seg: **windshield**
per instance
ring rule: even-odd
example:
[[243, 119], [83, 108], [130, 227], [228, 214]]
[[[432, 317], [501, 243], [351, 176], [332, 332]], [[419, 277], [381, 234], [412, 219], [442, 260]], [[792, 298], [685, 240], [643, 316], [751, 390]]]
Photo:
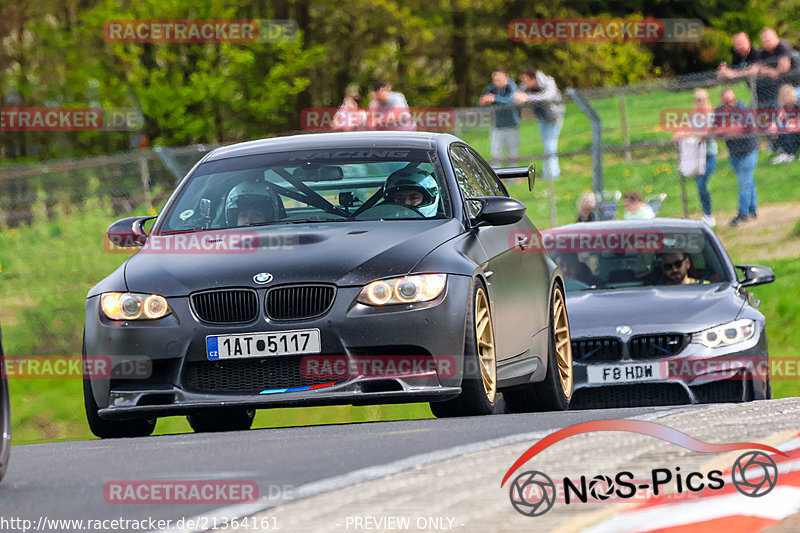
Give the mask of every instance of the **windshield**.
[[180, 232], [293, 223], [338, 222], [373, 220], [449, 219], [451, 213], [445, 181], [435, 151], [406, 149], [400, 150], [349, 150], [336, 151], [322, 150], [246, 156], [208, 162], [201, 165], [179, 192], [166, 214], [158, 233]]
[[[548, 246], [548, 251], [563, 273], [567, 292], [601, 289], [618, 289], [651, 286], [669, 286], [718, 283], [731, 281], [718, 251], [710, 240], [702, 237], [702, 233], [694, 232], [682, 241], [693, 243], [689, 246], [674, 245], [682, 236], [673, 233], [667, 238], [664, 233], [647, 230], [646, 238], [653, 237], [650, 241], [640, 240], [649, 246], [638, 249], [631, 247], [626, 249], [616, 248], [616, 242], [623, 242], [622, 233], [605, 232], [601, 235], [594, 231], [589, 239], [586, 235], [576, 236], [572, 242], [578, 242], [581, 236], [589, 246], [558, 246], [558, 244], [569, 243], [569, 239], [553, 240], [553, 246]], [[630, 238], [634, 233], [626, 231], [624, 237], [633, 242]], [[602, 245], [601, 249], [590, 249], [598, 243]], [[551, 238], [557, 230], [549, 230]]]

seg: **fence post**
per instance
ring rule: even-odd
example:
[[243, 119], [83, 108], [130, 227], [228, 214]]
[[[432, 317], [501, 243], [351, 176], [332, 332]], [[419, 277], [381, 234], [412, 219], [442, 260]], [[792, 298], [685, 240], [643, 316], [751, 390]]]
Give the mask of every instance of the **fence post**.
[[140, 161], [140, 165], [141, 179], [144, 196], [144, 201], [149, 213], [153, 209], [150, 193], [150, 180], [148, 160], [143, 151]]
[[182, 180], [185, 174], [174, 159], [169, 148], [162, 146], [155, 146], [153, 149], [164, 165], [174, 176], [177, 184]]
[[[593, 179], [593, 190], [597, 198], [602, 198], [602, 194], [604, 189], [603, 162], [602, 122], [595, 110], [576, 89], [570, 87], [565, 90], [566, 94], [574, 101], [591, 122], [592, 132], [592, 157]], [[597, 202], [595, 208], [595, 216], [597, 220], [602, 220], [602, 202]]]
[[683, 218], [688, 219], [689, 217], [688, 204], [686, 186], [686, 178], [684, 175], [679, 173], [680, 177], [681, 192], [682, 200], [683, 214]]
[[757, 86], [756, 82], [756, 78], [747, 78], [747, 84], [750, 91], [750, 101], [749, 105], [752, 107], [757, 107], [758, 103]]
[[628, 128], [625, 95], [624, 93], [619, 95], [619, 103], [623, 141], [625, 148], [625, 152], [626, 162], [628, 165], [632, 164], [632, 158], [630, 144], [629, 132]]

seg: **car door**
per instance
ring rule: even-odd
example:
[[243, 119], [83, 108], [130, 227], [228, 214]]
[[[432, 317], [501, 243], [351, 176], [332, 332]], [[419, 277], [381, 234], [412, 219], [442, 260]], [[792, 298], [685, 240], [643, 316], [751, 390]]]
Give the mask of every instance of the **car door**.
[[[514, 226], [481, 226], [472, 229], [488, 258], [485, 272], [489, 286], [487, 287], [492, 310], [495, 333], [495, 347], [498, 360], [506, 359], [524, 352], [530, 347], [531, 333], [520, 313], [524, 313], [524, 295], [513, 293], [519, 290], [516, 280], [522, 267], [522, 254], [515, 251], [509, 237]], [[479, 162], [465, 145], [455, 144], [450, 147], [450, 158], [463, 198], [495, 196], [507, 196], [501, 184], [497, 183], [495, 175], [488, 176], [481, 167]], [[476, 216], [479, 210], [478, 202], [468, 202], [466, 204], [470, 218]]]
[[[550, 268], [548, 264], [549, 259], [546, 253], [540, 253], [535, 249], [529, 248], [527, 253], [520, 253], [520, 269], [510, 282], [516, 284], [512, 293], [515, 297], [512, 304], [519, 314], [516, 314], [518, 322], [522, 316], [527, 320], [526, 324], [533, 329], [531, 335], [548, 326], [549, 320], [549, 310]], [[479, 155], [470, 149], [472, 154], [485, 174], [487, 179], [495, 182], [498, 188], [502, 190], [502, 195], [510, 196], [502, 183], [486, 161]], [[530, 238], [532, 232], [539, 232], [526, 216], [514, 225], [505, 226], [509, 234], [513, 237], [515, 230]], [[509, 246], [513, 247], [516, 241], [512, 238]], [[522, 248], [514, 248], [515, 253]]]

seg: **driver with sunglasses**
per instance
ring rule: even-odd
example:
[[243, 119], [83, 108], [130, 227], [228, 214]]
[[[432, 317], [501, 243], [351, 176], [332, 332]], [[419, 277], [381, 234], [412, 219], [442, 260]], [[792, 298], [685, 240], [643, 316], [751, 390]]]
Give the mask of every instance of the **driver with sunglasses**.
[[688, 275], [689, 268], [691, 267], [691, 260], [689, 254], [685, 252], [678, 251], [676, 252], [670, 252], [659, 255], [659, 265], [662, 275], [662, 283], [670, 285], [674, 285], [698, 283], [698, 280], [693, 278]]

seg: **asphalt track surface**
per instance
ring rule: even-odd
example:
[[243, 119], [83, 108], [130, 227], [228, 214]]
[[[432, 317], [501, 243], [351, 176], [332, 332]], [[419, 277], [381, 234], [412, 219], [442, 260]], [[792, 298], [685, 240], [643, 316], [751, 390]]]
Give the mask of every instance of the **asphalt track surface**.
[[[251, 480], [257, 483], [262, 497], [281, 488], [294, 488], [368, 467], [381, 465], [414, 456], [463, 445], [525, 433], [553, 430], [584, 421], [669, 413], [687, 409], [683, 406], [599, 410], [444, 419], [414, 420], [255, 430], [212, 434], [183, 434], [132, 439], [96, 440], [13, 446], [7, 476], [0, 485], [0, 517], [26, 519], [37, 525], [41, 519], [178, 519], [207, 513], [225, 504], [110, 504], [105, 501], [104, 484], [109, 481], [133, 480]], [[7, 526], [3, 531], [15, 531]]]

